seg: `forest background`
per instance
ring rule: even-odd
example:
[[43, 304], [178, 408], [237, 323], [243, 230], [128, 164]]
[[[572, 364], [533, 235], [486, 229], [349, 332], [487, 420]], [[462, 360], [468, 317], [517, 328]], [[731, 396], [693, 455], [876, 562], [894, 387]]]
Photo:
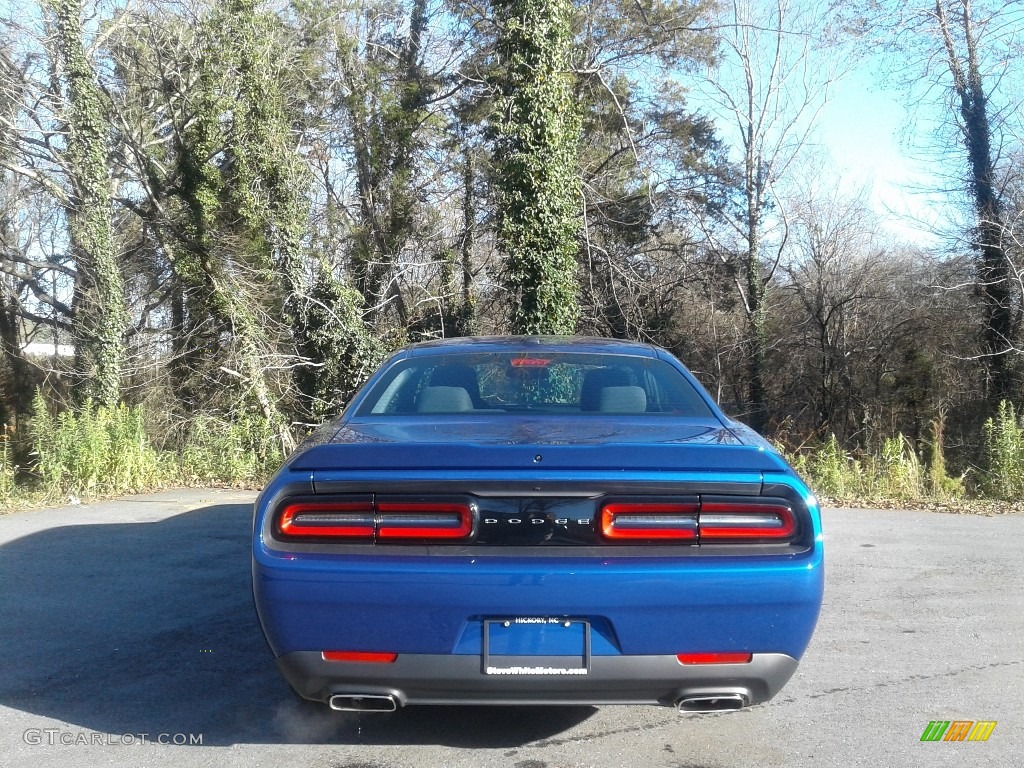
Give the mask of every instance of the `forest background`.
[[[411, 342], [447, 336], [501, 333], [587, 334], [652, 341], [679, 356], [729, 412], [772, 437], [825, 497], [950, 503], [965, 498], [1017, 499], [1024, 493], [1024, 426], [1016, 414], [1024, 397], [1024, 107], [1024, 5], [994, 0], [816, 2], [812, 0], [291, 0], [0, 0], [0, 506], [181, 483], [260, 483], [307, 432], [336, 412], [390, 351]], [[907, 125], [907, 140], [929, 152], [933, 231], [914, 239], [885, 226], [864, 192], [844, 183], [820, 148], [819, 116], [851, 71], [869, 59], [879, 80], [922, 118]]]

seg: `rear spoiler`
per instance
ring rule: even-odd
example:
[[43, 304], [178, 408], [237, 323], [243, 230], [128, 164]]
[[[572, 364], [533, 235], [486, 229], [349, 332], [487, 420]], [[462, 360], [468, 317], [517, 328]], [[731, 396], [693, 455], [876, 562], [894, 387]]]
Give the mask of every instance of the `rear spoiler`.
[[783, 459], [773, 451], [757, 446], [729, 445], [670, 445], [607, 444], [596, 446], [521, 445], [490, 445], [423, 442], [415, 444], [330, 444], [315, 446], [295, 454], [287, 463], [292, 471], [334, 470], [503, 470], [520, 472], [531, 469], [546, 471], [577, 470], [622, 470], [724, 472], [785, 472], [789, 470]]

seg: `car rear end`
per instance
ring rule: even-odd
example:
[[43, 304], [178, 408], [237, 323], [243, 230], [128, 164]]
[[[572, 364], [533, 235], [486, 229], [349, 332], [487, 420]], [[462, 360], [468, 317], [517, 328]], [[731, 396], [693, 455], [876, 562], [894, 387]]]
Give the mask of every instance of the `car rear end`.
[[[662, 704], [694, 712], [735, 709], [771, 699], [792, 675], [813, 631], [822, 597], [823, 561], [820, 519], [814, 496], [774, 451], [711, 418], [694, 420], [691, 440], [638, 442], [646, 422], [612, 421], [599, 440], [482, 442], [423, 439], [424, 424], [396, 428], [420, 434], [413, 444], [352, 438], [309, 448], [293, 457], [262, 493], [256, 508], [253, 554], [254, 593], [263, 628], [285, 676], [298, 694], [343, 710], [389, 710], [409, 704]], [[460, 431], [500, 432], [507, 418], [492, 413], [490, 429], [475, 419]]]

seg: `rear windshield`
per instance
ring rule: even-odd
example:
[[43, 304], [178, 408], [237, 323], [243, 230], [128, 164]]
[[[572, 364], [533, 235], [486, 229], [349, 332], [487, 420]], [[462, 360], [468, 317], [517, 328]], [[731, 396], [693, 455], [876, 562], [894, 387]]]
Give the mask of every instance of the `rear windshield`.
[[527, 353], [508, 352], [417, 356], [396, 363], [374, 384], [357, 412], [357, 416], [435, 414], [439, 413], [488, 414], [507, 412], [526, 412], [560, 414], [639, 414], [677, 416], [712, 416], [710, 408], [686, 378], [668, 362], [652, 358], [592, 353], [545, 353], [534, 350]]

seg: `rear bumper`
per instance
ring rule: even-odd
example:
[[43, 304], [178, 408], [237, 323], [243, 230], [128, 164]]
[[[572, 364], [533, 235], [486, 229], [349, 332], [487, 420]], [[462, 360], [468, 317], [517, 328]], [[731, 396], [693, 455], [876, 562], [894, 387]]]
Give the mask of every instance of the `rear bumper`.
[[442, 658], [453, 655], [479, 659], [483, 618], [517, 616], [576, 617], [592, 622], [593, 657], [665, 657], [676, 665], [675, 654], [690, 652], [731, 652], [776, 653], [799, 659], [811, 638], [821, 603], [823, 572], [819, 549], [799, 557], [683, 558], [672, 560], [649, 558], [488, 558], [435, 556], [330, 557], [259, 552], [253, 567], [255, 602], [268, 641], [276, 656], [325, 650], [374, 651]]
[[[400, 654], [393, 663], [357, 663], [325, 661], [320, 652], [296, 651], [278, 657], [278, 665], [291, 686], [304, 698], [324, 702], [336, 695], [393, 697], [399, 707], [410, 704], [455, 705], [461, 704], [524, 705], [649, 704], [672, 706], [681, 699], [732, 695], [741, 697], [745, 705], [759, 704], [773, 698], [797, 669], [797, 660], [785, 654], [755, 653], [749, 663], [733, 664], [683, 665], [673, 656], [594, 656], [587, 674], [485, 674], [480, 655]], [[557, 666], [559, 657], [533, 657], [522, 658], [523, 668]]]

